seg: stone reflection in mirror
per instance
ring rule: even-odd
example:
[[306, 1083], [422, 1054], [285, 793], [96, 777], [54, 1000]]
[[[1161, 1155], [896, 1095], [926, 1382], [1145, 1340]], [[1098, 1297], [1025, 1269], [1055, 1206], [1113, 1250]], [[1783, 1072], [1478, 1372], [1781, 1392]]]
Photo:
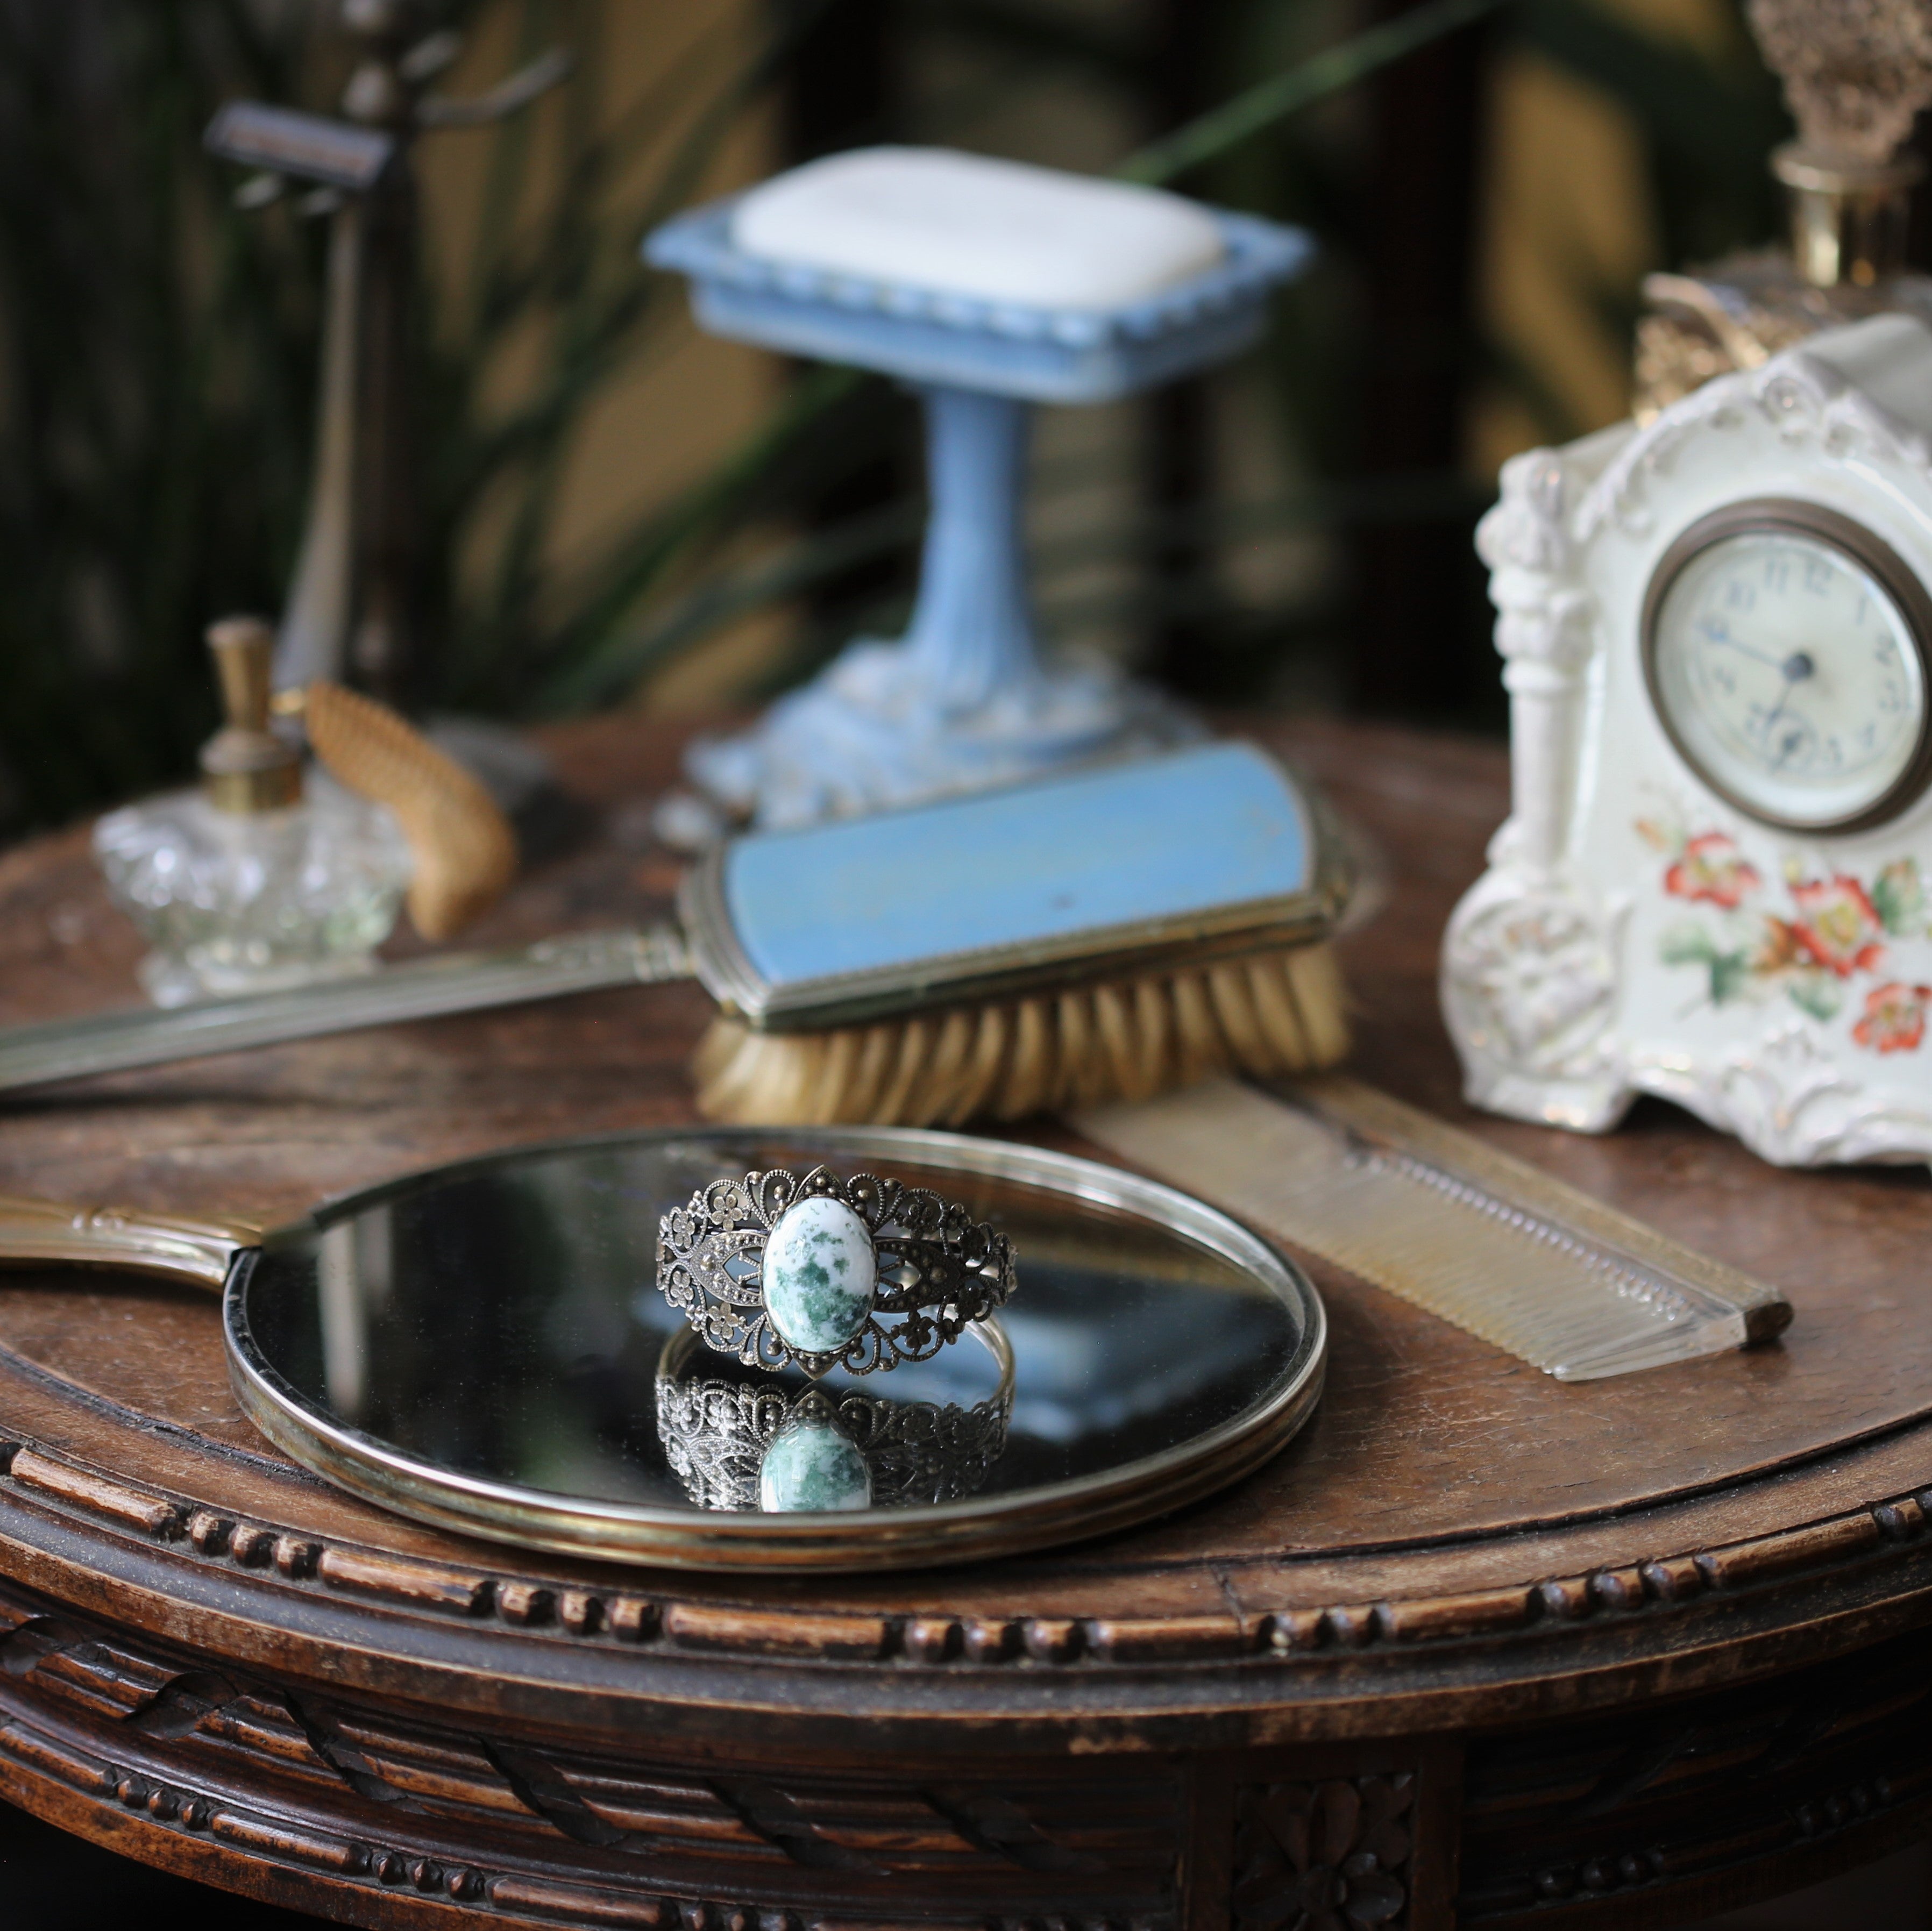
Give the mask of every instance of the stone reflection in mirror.
[[1006, 1448], [1013, 1390], [1000, 1375], [992, 1347], [970, 1330], [962, 1339], [955, 1398], [944, 1403], [896, 1399], [885, 1377], [856, 1378], [836, 1371], [815, 1384], [795, 1372], [779, 1375], [743, 1368], [703, 1350], [688, 1331], [673, 1336], [663, 1350], [656, 1390], [657, 1429], [668, 1462], [693, 1503], [706, 1510], [776, 1513], [836, 1511], [928, 1505], [962, 1500], [982, 1490]]

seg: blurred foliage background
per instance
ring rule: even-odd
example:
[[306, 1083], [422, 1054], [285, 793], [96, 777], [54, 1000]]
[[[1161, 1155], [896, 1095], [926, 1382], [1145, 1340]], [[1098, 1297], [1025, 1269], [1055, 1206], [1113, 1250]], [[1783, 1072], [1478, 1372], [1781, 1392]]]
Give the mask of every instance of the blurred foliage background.
[[[422, 697], [430, 708], [535, 718], [623, 703], [711, 707], [761, 700], [860, 631], [891, 634], [908, 603], [920, 515], [916, 424], [890, 384], [789, 365], [697, 334], [681, 287], [640, 265], [638, 241], [664, 214], [811, 154], [884, 138], [946, 143], [1100, 172], [1119, 169], [1312, 229], [1320, 266], [1282, 298], [1267, 344], [1213, 379], [1118, 408], [1042, 412], [1031, 516], [1038, 593], [1055, 643], [1123, 656], [1207, 703], [1347, 707], [1494, 728], [1502, 712], [1472, 533], [1502, 455], [1620, 415], [1640, 274], [1770, 238], [1779, 219], [1762, 160], [1787, 123], [1731, 0], [1526, 0], [1417, 9], [1407, 0], [448, 0], [422, 15], [466, 37], [449, 91], [473, 91], [553, 43], [579, 56], [566, 86], [511, 123], [427, 138], [419, 156], [425, 233], [412, 383], [428, 542]], [[313, 430], [323, 228], [289, 198], [250, 213], [200, 139], [216, 106], [239, 95], [332, 111], [352, 57], [330, 0], [0, 0], [0, 836], [16, 835], [181, 776], [213, 718], [200, 634], [216, 614], [280, 607], [302, 526]], [[1416, 49], [1377, 65], [1376, 30], [1408, 16]]]

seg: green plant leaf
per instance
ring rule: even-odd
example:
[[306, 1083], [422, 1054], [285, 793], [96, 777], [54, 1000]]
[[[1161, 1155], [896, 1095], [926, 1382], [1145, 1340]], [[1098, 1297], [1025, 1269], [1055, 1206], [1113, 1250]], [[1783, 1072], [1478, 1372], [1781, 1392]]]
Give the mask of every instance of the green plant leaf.
[[1366, 30], [1282, 73], [1262, 81], [1131, 156], [1113, 171], [1119, 178], [1148, 184], [1165, 184], [1225, 154], [1299, 110], [1348, 88], [1430, 43], [1497, 10], [1504, 0], [1428, 0], [1394, 19]]

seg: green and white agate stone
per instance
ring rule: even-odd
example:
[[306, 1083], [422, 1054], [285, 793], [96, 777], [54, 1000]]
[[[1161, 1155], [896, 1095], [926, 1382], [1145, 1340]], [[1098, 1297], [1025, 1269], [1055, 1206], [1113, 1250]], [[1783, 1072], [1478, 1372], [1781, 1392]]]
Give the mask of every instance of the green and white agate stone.
[[854, 1208], [829, 1196], [814, 1195], [796, 1201], [779, 1217], [766, 1244], [762, 1264], [762, 1291], [766, 1315], [778, 1336], [796, 1354], [820, 1356], [837, 1354], [861, 1333], [874, 1306], [878, 1264], [870, 1231]]
[[823, 1420], [800, 1420], [788, 1426], [774, 1438], [760, 1466], [759, 1507], [766, 1513], [827, 1512], [861, 1510], [871, 1505], [872, 1486], [868, 1467], [856, 1445], [833, 1423]]

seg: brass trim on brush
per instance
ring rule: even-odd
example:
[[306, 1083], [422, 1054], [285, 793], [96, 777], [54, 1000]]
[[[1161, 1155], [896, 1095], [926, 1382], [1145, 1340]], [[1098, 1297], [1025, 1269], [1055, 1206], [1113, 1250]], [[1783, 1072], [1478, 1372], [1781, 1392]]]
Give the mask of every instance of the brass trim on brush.
[[775, 987], [755, 967], [738, 941], [723, 882], [729, 847], [719, 847], [696, 863], [680, 883], [677, 906], [698, 975], [727, 1015], [761, 1033], [818, 1032], [871, 1023], [944, 1006], [955, 1009], [1129, 979], [1315, 944], [1333, 929], [1352, 889], [1352, 870], [1331, 819], [1303, 796], [1306, 835], [1318, 856], [1315, 881], [1306, 890], [1184, 915], [1084, 928], [1051, 939], [979, 948], [911, 964], [824, 976]]

